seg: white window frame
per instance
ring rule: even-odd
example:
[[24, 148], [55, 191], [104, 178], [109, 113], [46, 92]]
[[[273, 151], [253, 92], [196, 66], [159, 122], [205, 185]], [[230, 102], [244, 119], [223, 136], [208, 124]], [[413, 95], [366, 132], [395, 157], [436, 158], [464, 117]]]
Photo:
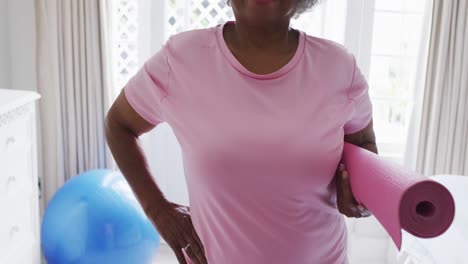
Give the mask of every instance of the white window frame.
[[140, 14], [140, 30], [139, 39], [140, 44], [139, 48], [140, 52], [139, 58], [141, 63], [148, 59], [151, 55], [155, 53], [161, 48], [164, 43], [165, 25], [166, 21], [165, 10], [165, 1], [163, 0], [154, 1], [150, 0], [138, 0], [140, 8], [139, 10]]
[[345, 40], [344, 45], [355, 55], [357, 63], [366, 79], [369, 80], [372, 45], [375, 0], [353, 0], [353, 3], [347, 5], [347, 12], [345, 34], [344, 40]]

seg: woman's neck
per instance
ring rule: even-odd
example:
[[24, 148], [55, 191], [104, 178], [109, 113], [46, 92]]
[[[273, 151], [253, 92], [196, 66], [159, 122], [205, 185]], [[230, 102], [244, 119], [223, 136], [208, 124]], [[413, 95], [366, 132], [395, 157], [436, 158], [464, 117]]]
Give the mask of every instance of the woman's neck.
[[278, 54], [278, 52], [283, 53], [288, 53], [296, 47], [297, 43], [297, 36], [294, 31], [290, 27], [289, 20], [266, 26], [261, 26], [257, 27], [243, 23], [242, 21], [237, 21], [232, 24], [231, 33], [231, 45], [235, 46], [237, 49], [252, 52], [257, 52], [268, 53], [272, 52]]

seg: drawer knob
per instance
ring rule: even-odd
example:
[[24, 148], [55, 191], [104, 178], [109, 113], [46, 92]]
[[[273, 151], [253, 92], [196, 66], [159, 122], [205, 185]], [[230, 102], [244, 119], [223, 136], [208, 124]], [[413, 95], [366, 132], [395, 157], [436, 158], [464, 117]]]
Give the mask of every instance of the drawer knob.
[[12, 137], [8, 137], [6, 141], [6, 145], [7, 149], [12, 145], [14, 145], [16, 142], [16, 140], [14, 136], [10, 136]]
[[6, 182], [6, 191], [9, 191], [16, 182], [16, 177], [12, 176], [8, 177], [8, 178]]
[[10, 240], [14, 238], [13, 237], [19, 232], [19, 226], [16, 225], [14, 226], [10, 229], [9, 236], [9, 238]]

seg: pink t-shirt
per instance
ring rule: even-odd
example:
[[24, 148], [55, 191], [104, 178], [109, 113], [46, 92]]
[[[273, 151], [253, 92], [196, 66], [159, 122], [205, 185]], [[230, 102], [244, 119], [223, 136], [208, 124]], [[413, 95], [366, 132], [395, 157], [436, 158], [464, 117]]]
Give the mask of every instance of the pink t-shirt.
[[372, 106], [368, 92], [368, 84], [357, 66], [354, 56], [342, 45], [332, 41], [308, 35], [301, 31], [297, 51], [286, 65], [272, 74], [260, 75], [247, 70], [231, 53], [223, 37], [224, 23], [214, 27], [180, 33], [171, 37], [156, 54], [152, 56], [124, 88], [127, 99], [136, 112], [153, 125], [166, 121], [172, 129], [181, 147], [193, 224], [204, 245], [208, 262], [212, 264], [276, 264], [347, 263], [347, 233], [344, 217], [336, 207], [336, 191], [333, 178], [342, 154], [344, 134], [357, 132], [368, 125], [372, 117]]

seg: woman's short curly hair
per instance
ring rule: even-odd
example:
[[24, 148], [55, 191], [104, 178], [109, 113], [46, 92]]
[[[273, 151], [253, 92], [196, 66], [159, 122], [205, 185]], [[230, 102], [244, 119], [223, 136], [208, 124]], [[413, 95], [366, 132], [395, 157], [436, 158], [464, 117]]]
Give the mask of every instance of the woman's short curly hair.
[[[296, 17], [297, 17], [301, 14], [309, 10], [319, 2], [321, 0], [298, 0], [298, 3], [296, 11], [294, 15]], [[227, 4], [229, 5], [230, 4], [230, 0], [227, 0]]]
[[296, 11], [295, 16], [298, 16], [303, 13], [309, 10], [319, 2], [319, 0], [298, 0], [298, 5]]

